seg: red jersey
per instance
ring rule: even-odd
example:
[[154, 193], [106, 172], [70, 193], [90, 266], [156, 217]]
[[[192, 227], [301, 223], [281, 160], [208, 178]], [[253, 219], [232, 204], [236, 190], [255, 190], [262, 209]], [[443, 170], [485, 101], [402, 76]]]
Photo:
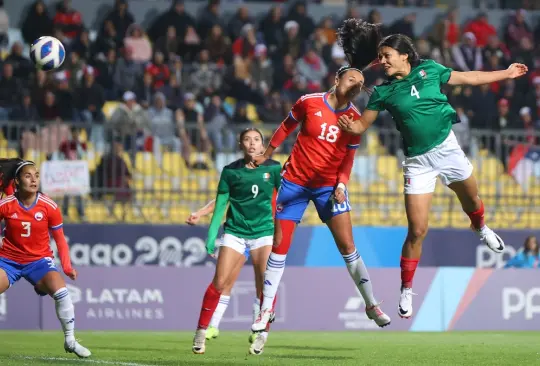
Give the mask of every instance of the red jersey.
[[53, 253], [50, 247], [49, 230], [60, 230], [63, 225], [61, 212], [56, 203], [52, 199], [38, 192], [35, 203], [29, 207], [24, 207], [13, 194], [0, 201], [0, 220], [4, 220], [5, 224], [4, 235], [0, 252], [0, 257], [6, 258], [21, 264], [26, 264], [47, 257], [52, 257]]
[[[302, 124], [290, 156], [284, 166], [282, 174], [283, 178], [293, 183], [310, 188], [316, 188], [336, 185], [341, 182], [340, 176], [343, 169], [342, 165], [351, 151], [357, 149], [360, 143], [360, 136], [342, 132], [338, 125], [338, 119], [342, 114], [352, 115], [353, 120], [358, 120], [361, 114], [355, 106], [351, 103], [345, 108], [341, 110], [334, 110], [327, 102], [327, 93], [306, 94], [300, 98], [292, 108], [287, 119], [283, 124]], [[346, 181], [352, 165], [352, 161], [348, 169]]]

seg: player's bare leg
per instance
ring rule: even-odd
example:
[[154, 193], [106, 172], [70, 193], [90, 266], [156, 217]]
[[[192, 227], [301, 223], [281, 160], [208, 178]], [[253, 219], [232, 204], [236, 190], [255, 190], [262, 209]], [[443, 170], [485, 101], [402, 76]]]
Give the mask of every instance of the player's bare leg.
[[3, 269], [0, 269], [0, 294], [1, 294], [8, 290], [10, 286], [9, 279], [6, 273]]
[[239, 261], [236, 267], [230, 275], [228, 282], [225, 286], [223, 292], [222, 292], [217, 306], [212, 317], [208, 328], [205, 335], [207, 340], [214, 339], [219, 336], [219, 325], [224, 314], [228, 306], [230, 299], [230, 295], [233, 287], [245, 263], [245, 259], [244, 261]]
[[479, 236], [481, 241], [489, 247], [493, 251], [497, 253], [501, 253], [505, 247], [503, 240], [484, 223], [484, 206], [482, 201], [479, 196], [477, 183], [475, 177], [472, 175], [465, 180], [451, 183], [448, 187], [454, 191], [461, 203], [463, 210], [469, 217], [471, 221], [471, 227]]
[[398, 313], [400, 317], [405, 318], [411, 317], [413, 313], [412, 302], [412, 297], [414, 294], [412, 291], [412, 286], [414, 275], [422, 253], [422, 244], [428, 231], [428, 222], [433, 193], [425, 194], [405, 194], [405, 206], [408, 223], [408, 229], [407, 236], [403, 245], [400, 263], [401, 271], [401, 294], [398, 309]]
[[272, 315], [272, 310], [279, 285], [284, 271], [286, 256], [291, 244], [296, 226], [296, 222], [289, 220], [275, 219], [274, 244], [266, 266], [264, 277], [263, 290], [263, 297], [261, 307], [261, 311], [259, 316], [252, 326], [252, 332], [261, 332], [266, 329]]
[[193, 342], [192, 351], [197, 354], [203, 354], [205, 350], [206, 332], [212, 317], [218, 305], [222, 293], [230, 283], [233, 278], [232, 274], [239, 264], [245, 262], [245, 256], [237, 251], [229, 247], [223, 246], [220, 248], [214, 277], [212, 282], [207, 289], [204, 296], [197, 328]]
[[[268, 259], [272, 250], [272, 246], [265, 246], [255, 249], [250, 252], [253, 264], [255, 279], [257, 296], [262, 297], [263, 285], [264, 277]], [[268, 332], [271, 321], [270, 319], [265, 330], [261, 332], [251, 334], [249, 338], [251, 345], [249, 351], [252, 354], [257, 355], [262, 354], [264, 346], [268, 336]], [[258, 308], [253, 307], [258, 311], [254, 315], [254, 323], [257, 319], [260, 312], [260, 299]], [[274, 296], [274, 306], [275, 304], [275, 299], [278, 297]], [[272, 307], [272, 315], [274, 311]]]
[[56, 313], [63, 329], [65, 338], [64, 347], [65, 351], [69, 353], [73, 353], [81, 358], [87, 358], [91, 356], [91, 352], [86, 348], [79, 344], [75, 338], [74, 330], [75, 328], [75, 320], [74, 307], [69, 292], [66, 287], [65, 281], [59, 273], [55, 271], [50, 271], [36, 284], [36, 289], [51, 296], [55, 302]]
[[369, 319], [373, 320], [381, 327], [389, 325], [391, 321], [390, 317], [380, 310], [380, 303], [377, 302], [374, 296], [369, 274], [365, 265], [357, 250], [353, 239], [351, 218], [349, 212], [345, 212], [329, 219], [326, 223], [333, 236], [339, 251], [346, 262], [347, 268], [355, 284], [362, 296], [366, 305], [366, 313]]

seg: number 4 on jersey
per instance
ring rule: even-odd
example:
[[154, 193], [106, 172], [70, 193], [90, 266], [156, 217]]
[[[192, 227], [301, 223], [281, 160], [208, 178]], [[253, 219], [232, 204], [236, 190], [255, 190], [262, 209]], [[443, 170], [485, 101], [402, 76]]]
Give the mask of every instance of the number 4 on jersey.
[[411, 96], [415, 96], [418, 100], [420, 97], [419, 93], [418, 91], [415, 86], [416, 85], [412, 85], [411, 90]]

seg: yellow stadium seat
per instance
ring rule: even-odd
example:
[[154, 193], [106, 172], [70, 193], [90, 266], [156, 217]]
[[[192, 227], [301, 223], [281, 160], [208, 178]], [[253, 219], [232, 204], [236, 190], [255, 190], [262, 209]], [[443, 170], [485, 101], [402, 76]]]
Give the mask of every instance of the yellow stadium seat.
[[107, 101], [102, 108], [102, 111], [107, 119], [108, 119], [111, 117], [115, 110], [120, 104], [119, 102], [113, 101]]
[[3, 158], [14, 158], [18, 157], [18, 154], [16, 150], [14, 149], [9, 148], [5, 147], [1, 147], [0, 150], [0, 157]]
[[261, 121], [258, 115], [255, 105], [251, 104], [248, 104], [246, 108], [246, 114], [248, 119], [256, 123], [260, 123]]
[[215, 167], [212, 159], [209, 154], [205, 153], [195, 152], [190, 154], [189, 161], [189, 166], [192, 167], [196, 164], [199, 163], [205, 164], [209, 169], [215, 169]]
[[159, 166], [152, 153], [146, 152], [137, 152], [135, 160], [135, 167], [136, 171], [146, 176], [151, 176], [156, 177], [161, 175], [161, 170]]
[[385, 180], [392, 179], [396, 179], [400, 174], [398, 162], [397, 158], [394, 156], [387, 155], [385, 156], [381, 156], [377, 157], [377, 175]]
[[116, 221], [107, 208], [102, 202], [94, 201], [87, 204], [85, 208], [85, 214], [89, 222], [92, 223], [115, 222]]
[[290, 156], [286, 154], [273, 154], [272, 157], [272, 159], [277, 161], [280, 162], [281, 166], [283, 166], [288, 158]]
[[0, 148], [3, 149], [7, 149], [8, 147], [8, 141], [2, 138], [0, 140]]
[[186, 163], [181, 154], [173, 152], [165, 152], [163, 155], [162, 165], [163, 171], [169, 175], [174, 177], [178, 177], [184, 175], [188, 170]]

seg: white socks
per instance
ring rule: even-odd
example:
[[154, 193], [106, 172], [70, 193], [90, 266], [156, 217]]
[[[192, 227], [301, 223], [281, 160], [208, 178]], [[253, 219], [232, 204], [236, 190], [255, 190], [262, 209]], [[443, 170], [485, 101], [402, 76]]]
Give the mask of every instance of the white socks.
[[228, 306], [230, 300], [230, 296], [221, 295], [219, 299], [219, 302], [216, 308], [209, 324], [209, 326], [219, 329], [219, 325], [224, 314]]
[[261, 300], [257, 297], [255, 297], [253, 302], [252, 307], [253, 323], [255, 323], [258, 317], [260, 312]]
[[57, 316], [60, 322], [64, 332], [66, 342], [70, 343], [75, 341], [74, 330], [74, 307], [68, 291], [66, 287], [62, 287], [53, 294], [53, 298], [55, 301], [55, 305]]
[[354, 282], [361, 294], [366, 304], [366, 307], [370, 307], [377, 304], [373, 294], [373, 291], [368, 271], [362, 259], [356, 249], [353, 253], [347, 255], [343, 255], [344, 260], [346, 264], [348, 270]]
[[271, 309], [283, 274], [285, 265], [286, 255], [271, 253], [268, 260], [266, 269], [264, 277], [263, 296], [263, 300], [262, 304], [261, 309]]

